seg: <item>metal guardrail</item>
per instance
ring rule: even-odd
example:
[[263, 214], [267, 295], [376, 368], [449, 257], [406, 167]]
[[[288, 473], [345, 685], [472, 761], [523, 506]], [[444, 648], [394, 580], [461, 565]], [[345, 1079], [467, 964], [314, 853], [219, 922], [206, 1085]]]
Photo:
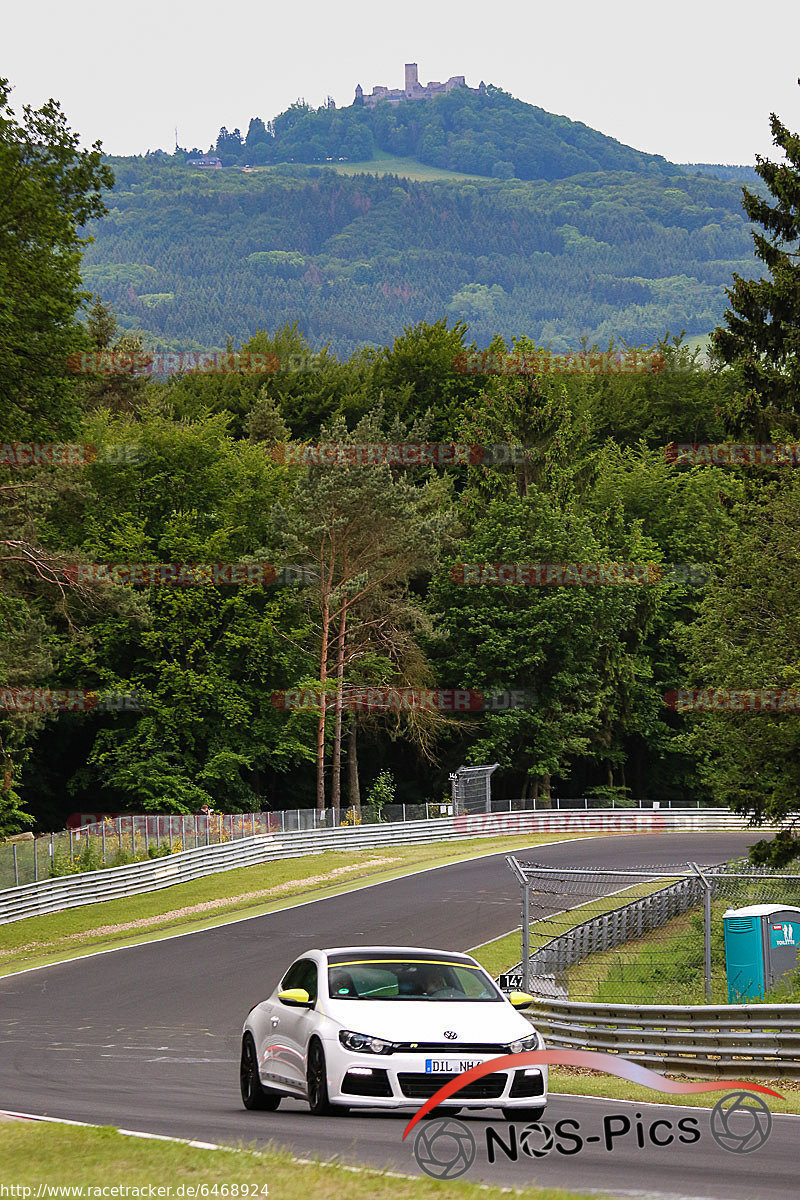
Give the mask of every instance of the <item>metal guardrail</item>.
[[84, 863], [85, 870], [143, 860], [152, 850], [173, 852], [263, 834], [345, 826], [363, 823], [412, 821], [473, 812], [498, 813], [525, 811], [629, 809], [699, 809], [700, 801], [680, 800], [662, 802], [601, 800], [588, 798], [540, 800], [483, 798], [477, 802], [470, 798], [460, 799], [454, 811], [452, 803], [387, 804], [379, 811], [364, 804], [357, 822], [352, 807], [288, 809], [257, 813], [169, 814], [79, 814], [62, 830], [0, 842], [0, 889], [35, 882], [51, 876], [53, 864], [74, 863], [76, 859], [93, 860]]
[[605, 810], [473, 814], [422, 821], [341, 827], [265, 835], [184, 851], [139, 863], [50, 879], [0, 891], [0, 924], [69, 908], [165, 888], [218, 872], [268, 861], [338, 850], [370, 849], [388, 846], [543, 833], [624, 833], [665, 831], [671, 829], [737, 829], [747, 827], [743, 817], [720, 809], [693, 810]]
[[[552, 997], [559, 995], [555, 980], [570, 967], [588, 958], [591, 954], [609, 950], [661, 927], [674, 918], [699, 905], [703, 900], [705, 888], [699, 876], [689, 876], [620, 907], [594, 917], [551, 939], [529, 956], [529, 976], [527, 983], [522, 979], [520, 986], [531, 994]], [[705, 868], [705, 875], [713, 878], [715, 872], [726, 869], [724, 865]], [[506, 974], [524, 976], [521, 961]]]
[[551, 1047], [578, 1048], [618, 1054], [636, 1062], [691, 1074], [735, 1077], [800, 1078], [800, 1004], [762, 1004], [719, 1006], [675, 1006], [585, 1003], [551, 999], [538, 1001], [528, 1014]]

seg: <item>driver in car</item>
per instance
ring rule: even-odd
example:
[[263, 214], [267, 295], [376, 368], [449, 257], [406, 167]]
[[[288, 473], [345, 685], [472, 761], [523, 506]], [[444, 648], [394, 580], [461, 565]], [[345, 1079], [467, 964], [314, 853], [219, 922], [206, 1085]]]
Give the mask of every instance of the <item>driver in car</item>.
[[444, 967], [433, 965], [425, 970], [420, 981], [421, 993], [431, 998], [443, 992], [451, 996], [454, 992], [453, 980]]

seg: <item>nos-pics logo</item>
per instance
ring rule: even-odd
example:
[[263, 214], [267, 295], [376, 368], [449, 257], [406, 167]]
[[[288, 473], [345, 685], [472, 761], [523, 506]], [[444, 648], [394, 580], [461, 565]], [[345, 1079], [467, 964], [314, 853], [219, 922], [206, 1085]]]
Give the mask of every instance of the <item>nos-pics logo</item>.
[[[726, 1083], [677, 1081], [628, 1060], [592, 1051], [541, 1050], [501, 1056], [488, 1060], [448, 1080], [424, 1103], [405, 1128], [403, 1140], [426, 1115], [433, 1116], [438, 1105], [453, 1098], [466, 1085], [486, 1075], [531, 1066], [567, 1065], [602, 1071], [668, 1094], [696, 1094], [722, 1090], [723, 1086], [735, 1088], [716, 1103], [710, 1114], [710, 1134], [719, 1147], [730, 1153], [749, 1154], [761, 1148], [770, 1137], [773, 1116], [758, 1092], [782, 1098], [781, 1094], [763, 1085], [736, 1081]], [[538, 1120], [525, 1125], [518, 1135], [516, 1125], [505, 1123], [500, 1132], [491, 1125], [484, 1127], [488, 1163], [493, 1164], [500, 1155], [517, 1162], [520, 1154], [536, 1160], [555, 1152], [567, 1156], [576, 1155], [592, 1144], [610, 1153], [623, 1138], [627, 1146], [652, 1151], [678, 1142], [689, 1146], [702, 1140], [699, 1116], [665, 1117], [645, 1121], [639, 1112], [633, 1120], [626, 1114], [605, 1114], [600, 1132], [583, 1133], [579, 1121], [569, 1118], [558, 1120], [553, 1127]], [[431, 1177], [444, 1180], [457, 1179], [468, 1171], [477, 1157], [477, 1141], [466, 1123], [444, 1115], [420, 1125], [412, 1147], [418, 1166]]]
[[[634, 1120], [624, 1114], [609, 1114], [603, 1117], [601, 1133], [583, 1135], [579, 1121], [569, 1118], [559, 1120], [552, 1126], [544, 1122], [531, 1122], [518, 1130], [514, 1124], [506, 1124], [499, 1130], [491, 1125], [483, 1127], [489, 1166], [500, 1160], [519, 1161], [522, 1154], [534, 1160], [545, 1158], [554, 1151], [565, 1156], [574, 1156], [593, 1143], [609, 1152], [615, 1149], [618, 1141], [632, 1134], [639, 1148], [666, 1147], [677, 1141], [687, 1145], [697, 1144], [701, 1139], [698, 1117], [686, 1116], [673, 1120], [659, 1118], [646, 1124], [638, 1111]], [[425, 1123], [419, 1128], [413, 1147], [414, 1156], [420, 1168], [434, 1179], [453, 1180], [463, 1176], [473, 1165], [477, 1156], [477, 1138], [466, 1124], [454, 1118], [442, 1117]], [[764, 1146], [772, 1131], [772, 1115], [764, 1100], [747, 1092], [737, 1091], [728, 1094], [716, 1103], [710, 1113], [710, 1132], [717, 1145], [730, 1153], [749, 1154]], [[627, 1140], [625, 1144], [632, 1148], [633, 1141]]]

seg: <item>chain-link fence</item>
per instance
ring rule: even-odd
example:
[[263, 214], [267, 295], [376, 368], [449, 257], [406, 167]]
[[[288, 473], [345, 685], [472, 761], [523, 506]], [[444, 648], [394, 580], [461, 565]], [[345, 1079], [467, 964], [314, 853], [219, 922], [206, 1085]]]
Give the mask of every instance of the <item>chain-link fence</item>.
[[[72, 872], [117, 865], [175, 851], [258, 834], [368, 824], [381, 821], [398, 822], [454, 816], [454, 803], [391, 804], [378, 808], [362, 807], [359, 814], [346, 805], [336, 809], [289, 809], [266, 813], [195, 815], [129, 815], [27, 839], [0, 844], [0, 889]], [[700, 809], [700, 801], [678, 800], [668, 802], [604, 800], [594, 798], [535, 800], [487, 798], [485, 780], [476, 785], [474, 775], [460, 813], [490, 813], [568, 811], [590, 811], [610, 809]]]
[[[521, 962], [507, 973], [504, 982], [543, 997], [607, 1004], [728, 1004], [729, 998], [724, 939], [723, 916], [727, 910], [756, 905], [800, 906], [800, 873], [760, 871], [743, 860], [723, 865], [644, 868], [619, 872], [557, 869], [519, 861], [511, 856], [506, 859], [522, 886], [523, 904]], [[787, 976], [766, 998], [774, 1000], [800, 1001], [800, 977]]]
[[167, 815], [125, 815], [31, 838], [0, 844], [0, 889], [32, 883], [45, 878], [121, 865], [195, 848], [258, 835], [370, 824], [380, 821], [420, 820], [453, 814], [448, 804], [418, 804], [414, 805], [389, 805], [380, 810], [364, 806], [358, 812], [352, 808], [283, 810], [267, 813]]
[[492, 800], [491, 777], [500, 765], [496, 763], [491, 765], [477, 766], [463, 766], [450, 776], [453, 808], [456, 815], [462, 815], [473, 812], [492, 813]]

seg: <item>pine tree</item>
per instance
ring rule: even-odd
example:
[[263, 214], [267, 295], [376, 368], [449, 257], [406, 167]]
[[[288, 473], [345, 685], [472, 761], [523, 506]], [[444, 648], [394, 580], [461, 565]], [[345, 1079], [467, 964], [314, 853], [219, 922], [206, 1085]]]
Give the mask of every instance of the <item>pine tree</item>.
[[721, 360], [736, 367], [740, 383], [726, 410], [727, 424], [735, 434], [752, 434], [757, 440], [768, 441], [776, 428], [795, 434], [799, 428], [800, 406], [797, 401], [800, 369], [800, 135], [790, 132], [773, 112], [770, 119], [773, 142], [784, 151], [786, 163], [774, 163], [757, 155], [755, 171], [766, 184], [775, 203], [743, 188], [743, 206], [749, 219], [765, 231], [753, 231], [756, 255], [767, 267], [772, 279], [747, 280], [735, 273], [733, 286], [726, 290], [731, 305], [724, 315], [726, 326], [715, 329], [712, 340]]

